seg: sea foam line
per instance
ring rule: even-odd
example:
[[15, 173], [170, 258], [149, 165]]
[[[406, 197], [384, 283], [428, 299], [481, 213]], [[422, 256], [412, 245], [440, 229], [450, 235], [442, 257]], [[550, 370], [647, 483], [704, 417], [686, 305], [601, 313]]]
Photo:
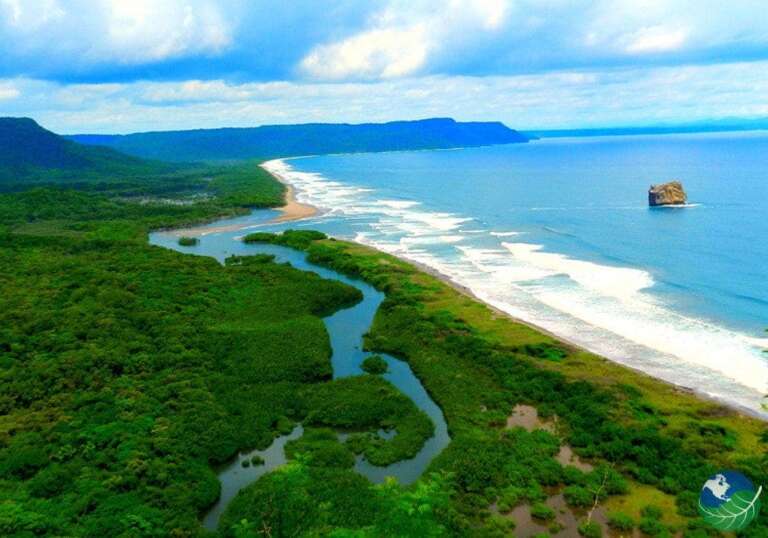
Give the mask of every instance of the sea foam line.
[[[640, 269], [605, 265], [544, 251], [541, 245], [504, 241], [519, 234], [515, 231], [493, 231], [482, 234], [464, 233], [460, 228], [473, 219], [447, 212], [429, 211], [418, 201], [377, 198], [375, 190], [328, 179], [317, 173], [296, 171], [282, 160], [264, 164], [268, 170], [279, 169], [281, 177], [293, 185], [298, 201], [329, 209], [327, 214], [367, 219], [369, 231], [356, 233], [355, 240], [432, 268], [473, 292], [478, 298], [514, 316], [543, 328], [616, 361], [670, 381], [759, 412], [762, 395], [768, 391], [768, 366], [756, 346], [760, 340], [679, 314], [647, 292], [654, 284], [652, 274]], [[489, 249], [474, 247], [472, 242], [488, 237], [498, 241], [498, 248]], [[455, 256], [431, 251], [437, 246], [453, 248]]]

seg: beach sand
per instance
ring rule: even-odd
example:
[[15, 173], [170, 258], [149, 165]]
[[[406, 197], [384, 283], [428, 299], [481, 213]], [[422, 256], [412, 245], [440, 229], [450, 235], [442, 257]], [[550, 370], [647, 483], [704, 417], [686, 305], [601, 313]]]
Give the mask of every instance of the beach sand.
[[284, 222], [308, 218], [317, 215], [318, 211], [316, 207], [298, 202], [295, 198], [294, 188], [286, 182], [277, 174], [271, 174], [284, 184], [286, 189], [285, 194], [285, 205], [277, 209], [282, 212], [282, 215], [272, 220], [272, 222]]
[[[401, 258], [421, 271], [438, 279], [458, 292], [486, 306], [496, 315], [529, 327], [552, 338], [571, 349], [594, 353], [569, 339], [514, 316], [486, 302], [475, 294], [473, 290], [454, 281], [450, 277], [427, 265], [405, 258]], [[695, 395], [700, 399], [764, 421], [765, 417], [760, 411], [743, 407], [710, 395], [686, 386], [676, 384], [650, 375], [636, 368], [603, 358], [603, 360], [652, 379], [656, 382], [672, 388], [675, 392]], [[277, 173], [266, 170], [285, 186], [285, 205], [274, 209], [281, 211], [281, 215], [270, 221], [272, 223], [293, 221], [312, 217], [320, 213], [316, 207], [298, 202], [295, 198], [295, 191], [291, 184]], [[218, 232], [235, 231], [251, 225], [245, 224], [203, 227], [180, 230], [174, 230], [175, 235], [195, 236]]]
[[[293, 221], [313, 217], [319, 213], [318, 209], [311, 205], [298, 202], [295, 197], [295, 191], [292, 185], [278, 174], [264, 168], [268, 172], [286, 187], [284, 195], [285, 203], [283, 206], [274, 208], [283, 214], [270, 221], [270, 223], [277, 223]], [[173, 230], [173, 234], [177, 236], [202, 236], [213, 233], [236, 231], [252, 225], [249, 223], [237, 224], [217, 226], [200, 226], [192, 228]]]
[[765, 421], [766, 419], [764, 412], [754, 409], [741, 406], [687, 386], [677, 384], [651, 375], [637, 368], [608, 359], [576, 343], [569, 339], [527, 321], [514, 316], [488, 303], [476, 295], [473, 290], [454, 281], [448, 276], [425, 264], [401, 257], [400, 259], [413, 266], [420, 271], [436, 278], [459, 293], [477, 302], [482, 304], [498, 316], [526, 326], [553, 339], [566, 347], [591, 354], [622, 369], [629, 370], [643, 377], [670, 388], [677, 393], [693, 395], [699, 399], [719, 406], [723, 409], [727, 409], [738, 414]]

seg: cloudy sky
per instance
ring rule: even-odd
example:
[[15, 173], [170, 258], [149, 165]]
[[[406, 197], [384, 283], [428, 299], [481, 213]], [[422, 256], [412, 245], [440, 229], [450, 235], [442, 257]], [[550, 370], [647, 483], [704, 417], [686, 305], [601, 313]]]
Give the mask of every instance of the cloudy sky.
[[108, 132], [326, 121], [358, 122], [443, 116], [464, 120], [499, 120], [520, 129], [676, 123], [723, 118], [768, 117], [768, 8], [765, 0], [241, 0], [0, 0], [0, 115], [29, 115], [58, 132]]

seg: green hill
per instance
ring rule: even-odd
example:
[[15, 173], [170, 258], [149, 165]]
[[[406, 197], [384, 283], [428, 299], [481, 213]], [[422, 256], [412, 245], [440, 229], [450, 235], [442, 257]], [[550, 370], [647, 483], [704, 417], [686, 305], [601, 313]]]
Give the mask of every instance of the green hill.
[[36, 187], [68, 188], [127, 197], [146, 197], [167, 203], [217, 204], [213, 214], [226, 214], [246, 208], [280, 205], [284, 188], [271, 176], [253, 162], [216, 165], [188, 163], [167, 163], [130, 156], [108, 147], [81, 144], [46, 130], [30, 118], [0, 118], [0, 192], [22, 191]]
[[103, 182], [122, 180], [148, 174], [168, 173], [175, 170], [177, 166], [143, 160], [106, 147], [83, 145], [64, 138], [43, 128], [33, 120], [28, 118], [7, 118], [0, 118], [0, 189], [7, 190], [30, 184], [81, 182], [97, 178]]
[[126, 135], [74, 135], [68, 138], [81, 143], [108, 146], [131, 155], [167, 161], [229, 160], [259, 157], [282, 157], [315, 154], [454, 148], [526, 142], [529, 138], [499, 122], [457, 122], [449, 117], [413, 121], [402, 121], [374, 124], [326, 124], [270, 125], [251, 128], [230, 128], [138, 133]]

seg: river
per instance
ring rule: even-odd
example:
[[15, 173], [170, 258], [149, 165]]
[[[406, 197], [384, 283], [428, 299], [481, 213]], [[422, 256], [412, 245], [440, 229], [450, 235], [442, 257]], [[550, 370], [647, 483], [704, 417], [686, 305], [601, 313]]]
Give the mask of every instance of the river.
[[[305, 253], [280, 246], [264, 244], [246, 244], [240, 241], [243, 231], [220, 231], [200, 236], [200, 244], [193, 247], [179, 246], [177, 233], [157, 232], [150, 235], [150, 243], [185, 253], [212, 257], [223, 263], [226, 257], [233, 255], [272, 254], [277, 262], [287, 262], [297, 269], [315, 272], [324, 278], [336, 280], [355, 287], [363, 293], [363, 300], [352, 307], [340, 310], [324, 319], [331, 341], [333, 377], [337, 378], [364, 374], [359, 365], [371, 354], [362, 350], [363, 336], [369, 329], [385, 295], [363, 281], [349, 278], [332, 270], [307, 262]], [[416, 406], [428, 415], [435, 426], [435, 432], [414, 458], [401, 461], [385, 467], [372, 466], [361, 455], [356, 458], [355, 470], [375, 483], [379, 483], [389, 476], [394, 477], [402, 484], [411, 484], [422, 474], [432, 460], [450, 441], [447, 425], [441, 409], [431, 398], [407, 363], [386, 354], [380, 354], [390, 366], [384, 377], [414, 402]], [[221, 515], [237, 492], [286, 462], [284, 449], [286, 442], [301, 437], [303, 430], [299, 424], [290, 434], [278, 436], [268, 448], [241, 453], [217, 472], [221, 485], [221, 496], [204, 518], [204, 526], [212, 531], [216, 528]], [[263, 227], [276, 215], [275, 210], [255, 211], [247, 217], [253, 226]], [[243, 466], [243, 462], [257, 455], [265, 461], [264, 465]], [[207, 228], [214, 230], [243, 218], [212, 223]], [[271, 231], [281, 227], [267, 226]], [[282, 228], [291, 227], [285, 223]]]

